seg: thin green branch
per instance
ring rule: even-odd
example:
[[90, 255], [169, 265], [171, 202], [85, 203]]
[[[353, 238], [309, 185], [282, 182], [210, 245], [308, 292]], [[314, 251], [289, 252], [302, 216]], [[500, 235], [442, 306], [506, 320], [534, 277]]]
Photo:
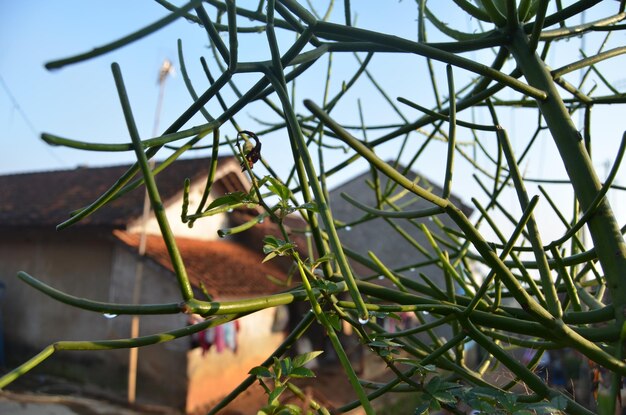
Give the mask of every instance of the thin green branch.
[[202, 3], [202, 0], [192, 0], [161, 19], [149, 25], [144, 28], [111, 43], [95, 48], [91, 51], [80, 54], [67, 58], [49, 62], [45, 64], [46, 69], [50, 70], [54, 69], [58, 69], [68, 65], [88, 60], [120, 48], [151, 34], [173, 22], [190, 10]]
[[[134, 147], [132, 143], [121, 143], [117, 144], [107, 143], [91, 143], [62, 137], [46, 133], [41, 133], [42, 140], [51, 145], [68, 147], [70, 148], [89, 151], [108, 152], [134, 151]], [[211, 122], [185, 130], [140, 141], [142, 148], [146, 149], [152, 147], [159, 147], [187, 137], [196, 136], [204, 136], [213, 131], [220, 125], [216, 122]]]
[[193, 298], [193, 293], [181, 255], [176, 243], [175, 238], [166, 215], [164, 206], [161, 200], [154, 177], [145, 154], [141, 145], [139, 134], [134, 119], [119, 65], [114, 62], [111, 67], [128, 130], [132, 140], [139, 165], [143, 175], [145, 186], [151, 202], [152, 208], [168, 251], [183, 299], [186, 301]]
[[[538, 267], [544, 293], [548, 309], [552, 315], [558, 318], [562, 318], [562, 312], [551, 275], [547, 259], [541, 239], [539, 229], [533, 215], [531, 214], [527, 224], [527, 228], [530, 240]], [[509, 171], [513, 180], [521, 208], [526, 211], [530, 201], [522, 178], [518, 168], [506, 130], [500, 128], [497, 132], [498, 138], [502, 145], [503, 151], [509, 166]]]
[[127, 314], [132, 315], [148, 315], [171, 314], [180, 313], [182, 309], [180, 303], [152, 304], [143, 304], [139, 305], [129, 304], [122, 304], [102, 302], [85, 299], [68, 294], [56, 289], [33, 277], [24, 271], [19, 271], [16, 277], [30, 286], [48, 296], [58, 301], [71, 306], [100, 313], [105, 313], [117, 315]]

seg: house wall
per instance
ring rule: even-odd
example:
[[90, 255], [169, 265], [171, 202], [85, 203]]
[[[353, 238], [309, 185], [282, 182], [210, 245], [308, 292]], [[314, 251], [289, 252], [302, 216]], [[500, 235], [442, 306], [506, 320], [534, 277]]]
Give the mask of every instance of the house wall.
[[202, 413], [229, 393], [247, 377], [250, 369], [261, 364], [280, 344], [285, 338], [284, 332], [272, 332], [276, 308], [260, 311], [239, 319], [238, 346], [236, 352], [226, 349], [219, 353], [214, 346], [205, 353], [198, 347], [189, 351], [187, 368], [189, 384], [186, 409], [187, 413]]
[[[187, 382], [186, 364], [190, 341], [187, 337], [140, 348], [138, 350], [137, 387], [137, 402], [164, 405], [184, 409], [186, 400]], [[181, 295], [173, 275], [168, 271], [149, 260], [144, 260], [140, 288], [139, 304], [169, 303], [181, 301]], [[112, 282], [108, 301], [119, 303], [133, 303], [133, 293], [139, 257], [120, 244], [116, 244], [113, 255]], [[161, 333], [187, 326], [187, 316], [182, 314], [143, 316], [139, 317], [139, 335], [143, 336]], [[113, 334], [117, 339], [130, 337], [132, 316], [121, 315], [111, 320]], [[127, 349], [114, 364], [124, 369], [125, 377], [119, 380], [126, 385], [129, 353]]]
[[[52, 299], [16, 278], [17, 271], [24, 271], [55, 288], [72, 295], [100, 301], [107, 301], [110, 281], [112, 249], [111, 242], [96, 231], [89, 236], [79, 232], [58, 232], [39, 230], [23, 230], [18, 233], [5, 231], [0, 242], [0, 279], [5, 286], [4, 294], [0, 299], [2, 315], [2, 328], [6, 346], [6, 361], [10, 368], [22, 363], [51, 343], [62, 340], [87, 340], [111, 338], [112, 332], [111, 322], [100, 314], [75, 308]], [[57, 352], [42, 365], [35, 369], [34, 373], [54, 374], [81, 381], [91, 381], [110, 389], [116, 389], [115, 373], [100, 369], [108, 366], [115, 352], [92, 353], [74, 352]]]
[[[110, 340], [130, 337], [131, 317], [122, 315], [107, 319], [101, 314], [83, 310], [61, 303], [43, 294], [16, 278], [17, 272], [21, 270], [62, 291], [75, 296], [105, 302], [131, 303], [137, 257], [113, 242], [111, 235], [94, 233], [90, 236], [72, 233], [52, 233], [39, 230], [12, 235], [0, 241], [0, 281], [6, 286], [0, 299], [3, 335], [6, 343], [6, 362], [8, 367], [16, 367], [53, 342], [65, 340]], [[137, 384], [137, 402], [166, 405], [183, 409], [186, 403], [188, 337], [161, 344], [140, 348]], [[26, 376], [37, 379], [33, 374], [57, 375], [81, 383], [92, 384], [121, 398], [127, 394], [129, 349], [87, 352], [77, 351], [57, 352]], [[147, 260], [144, 267], [144, 277], [141, 289], [141, 303], [180, 302], [180, 293], [171, 274]], [[140, 335], [154, 334], [186, 326], [186, 316], [177, 314], [168, 316], [143, 316], [140, 320]]]
[[[195, 221], [193, 227], [189, 228], [188, 224], [182, 222], [181, 218], [183, 202], [182, 191], [177, 197], [170, 200], [165, 206], [165, 210], [169, 223], [174, 235], [181, 237], [191, 238], [203, 240], [213, 240], [218, 239], [217, 231], [227, 226], [227, 217], [225, 213], [204, 217]], [[189, 194], [189, 203], [188, 214], [194, 214], [200, 203], [205, 189], [206, 179], [191, 182]], [[241, 183], [248, 183], [247, 179], [241, 175], [239, 166], [236, 162], [231, 160], [222, 164], [216, 174], [214, 182], [216, 182], [222, 177], [229, 174], [234, 174], [239, 177], [240, 176]], [[158, 223], [154, 215], [150, 214], [145, 229], [148, 234], [161, 235]], [[134, 233], [140, 233], [143, 229], [143, 224], [141, 218], [130, 223], [127, 230]], [[218, 197], [223, 196], [222, 189], [216, 193], [212, 190], [209, 196], [205, 207]]]
[[[259, 365], [284, 340], [284, 332], [272, 332], [275, 309], [260, 311], [240, 319], [236, 352], [226, 349], [219, 353], [214, 346], [204, 354], [200, 347], [192, 348], [191, 339], [187, 337], [138, 349], [137, 402], [162, 404], [186, 409], [186, 413], [194, 413], [216, 402], [228, 393], [244, 379], [251, 367]], [[145, 263], [141, 287], [141, 303], [176, 302], [182, 300], [173, 275], [148, 259]], [[137, 256], [120, 244], [114, 251], [113, 282], [109, 301], [121, 303], [131, 303], [134, 286]], [[188, 319], [186, 315], [176, 314], [163, 316], [142, 316], [140, 320], [140, 335], [160, 333], [185, 326]], [[130, 332], [131, 316], [119, 316], [112, 320], [113, 332], [117, 338], [127, 337]], [[115, 364], [127, 368], [127, 356]]]

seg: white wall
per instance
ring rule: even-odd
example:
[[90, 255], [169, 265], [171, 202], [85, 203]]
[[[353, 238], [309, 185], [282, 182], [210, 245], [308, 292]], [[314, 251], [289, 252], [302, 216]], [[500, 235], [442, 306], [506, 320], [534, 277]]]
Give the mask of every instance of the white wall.
[[[165, 206], [166, 214], [172, 231], [176, 236], [190, 238], [205, 240], [213, 240], [218, 239], [217, 231], [227, 225], [227, 214], [223, 213], [205, 217], [197, 220], [191, 228], [181, 220], [183, 196], [181, 192], [176, 198]], [[188, 214], [194, 213], [202, 198], [206, 183], [206, 178], [205, 177], [192, 183], [190, 189]], [[242, 183], [247, 183], [247, 181], [240, 171], [239, 165], [235, 162], [228, 162], [221, 165], [216, 174], [215, 181], [230, 173], [235, 173], [241, 177]], [[146, 225], [146, 233], [151, 234], [160, 235], [161, 233], [155, 217], [151, 214]], [[130, 223], [127, 231], [140, 233], [142, 230], [142, 221], [139, 219]], [[212, 191], [205, 206], [206, 207], [217, 197], [223, 195], [217, 195]]]

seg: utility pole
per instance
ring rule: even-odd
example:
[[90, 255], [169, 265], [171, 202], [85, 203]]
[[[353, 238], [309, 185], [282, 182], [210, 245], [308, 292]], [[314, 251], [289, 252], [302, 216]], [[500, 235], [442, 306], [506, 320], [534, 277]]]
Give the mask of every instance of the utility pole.
[[[138, 250], [139, 258], [136, 265], [133, 292], [132, 304], [139, 304], [140, 300], [143, 275], [144, 257], [145, 257], [147, 236], [146, 228], [151, 209], [149, 196], [146, 190], [144, 197], [144, 203], [142, 217], [142, 228]], [[173, 66], [171, 61], [166, 58], [163, 62], [159, 72], [159, 76], [157, 82], [159, 87], [159, 91], [153, 126], [152, 137], [157, 136], [159, 125], [166, 80], [168, 76], [173, 73]], [[136, 399], [138, 352], [138, 348], [130, 348], [129, 353], [128, 386], [127, 393], [128, 403], [134, 403]], [[135, 338], [139, 336], [139, 326], [140, 320], [138, 315], [133, 315], [131, 322], [131, 330], [130, 337]], [[150, 159], [150, 168], [154, 169], [154, 161]]]

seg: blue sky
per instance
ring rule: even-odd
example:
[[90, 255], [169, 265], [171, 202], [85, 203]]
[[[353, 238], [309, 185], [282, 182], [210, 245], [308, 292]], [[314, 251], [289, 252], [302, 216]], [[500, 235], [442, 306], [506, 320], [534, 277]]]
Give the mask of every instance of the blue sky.
[[[142, 136], [147, 136], [151, 133], [158, 92], [157, 73], [163, 59], [176, 57], [176, 39], [199, 32], [191, 24], [181, 21], [132, 46], [90, 61], [54, 71], [48, 71], [42, 66], [45, 62], [88, 50], [129, 33], [165, 15], [163, 8], [152, 1], [76, 1], [64, 0], [52, 2], [35, 0], [20, 2], [2, 2], [0, 8], [0, 46], [4, 52], [0, 54], [0, 75], [16, 101], [12, 101], [4, 89], [0, 94], [0, 121], [5, 127], [0, 130], [2, 141], [8, 144], [0, 157], [0, 171], [5, 172], [66, 168], [71, 168], [78, 164], [109, 164], [131, 161], [132, 154], [87, 153], [74, 150], [47, 147], [38, 137], [43, 131], [89, 141], [122, 142], [128, 137], [111, 75], [110, 62], [117, 61], [121, 65]], [[179, 76], [167, 83], [163, 114], [164, 123], [180, 110], [173, 103], [190, 101]], [[201, 37], [199, 46], [207, 41]]]
[[[215, 74], [219, 74], [202, 28], [181, 19], [166, 28], [125, 48], [89, 61], [54, 71], [44, 69], [45, 62], [83, 52], [123, 36], [164, 16], [167, 12], [152, 0], [54, 0], [32, 0], [14, 1], [0, 0], [0, 137], [3, 147], [0, 157], [0, 174], [45, 170], [126, 163], [135, 160], [132, 153], [93, 153], [48, 146], [38, 137], [43, 131], [71, 138], [97, 142], [128, 142], [128, 136], [111, 75], [110, 64], [114, 61], [120, 63], [141, 136], [146, 139], [151, 135], [158, 93], [157, 74], [162, 61], [166, 58], [173, 60], [178, 70], [176, 39], [181, 39], [190, 73], [198, 90], [203, 91], [208, 85], [198, 61], [199, 56], [206, 56]], [[383, 79], [392, 99], [400, 95], [429, 106], [433, 100], [422, 58], [377, 55], [370, 68], [379, 81]], [[415, 39], [417, 10], [413, 1], [389, 0], [383, 8], [374, 8], [371, 3], [352, 2], [354, 11], [358, 13], [357, 25]], [[362, 101], [366, 118], [374, 124], [398, 122], [398, 116], [392, 112], [369, 82], [362, 81], [349, 98], [332, 113], [343, 123], [358, 124], [357, 99]], [[623, 110], [616, 106], [612, 109], [595, 111], [594, 136], [603, 138], [594, 145], [594, 162], [602, 176], [605, 162], [612, 161], [624, 128]], [[167, 80], [160, 129], [164, 130], [191, 102], [179, 73]], [[537, 146], [522, 169], [532, 176], [564, 177], [549, 139]], [[528, 133], [527, 125], [535, 122], [534, 113], [504, 110], [499, 114], [516, 147], [523, 147]], [[322, 60], [306, 80], [298, 84], [297, 103], [308, 97], [321, 103], [327, 60]], [[430, 147], [419, 167], [420, 171], [429, 173], [435, 182], [442, 182], [446, 145], [441, 143]], [[242, 61], [269, 57], [264, 34], [250, 34], [240, 39], [240, 54]], [[353, 56], [336, 54], [333, 58], [332, 96], [351, 74], [356, 63]], [[451, 1], [431, 1], [435, 12], [459, 30], [471, 30], [473, 23], [459, 17]], [[580, 39], [575, 38], [550, 53], [548, 63], [555, 68], [579, 57]], [[253, 105], [236, 116], [243, 129], [258, 130], [253, 117], [276, 122], [271, 112], [262, 106]], [[274, 135], [264, 140], [264, 156], [280, 167], [285, 162], [285, 138]], [[456, 165], [455, 183], [456, 189], [477, 189], [471, 178], [474, 169], [460, 160]], [[617, 80], [617, 86], [624, 90], [626, 78], [620, 68], [626, 67], [625, 58], [617, 58], [601, 68], [610, 79]], [[588, 13], [589, 18], [607, 15], [616, 8], [615, 2], [603, 2]], [[391, 157], [397, 149], [397, 142], [379, 149], [382, 158]], [[623, 32], [614, 35], [610, 42], [611, 47], [624, 45], [626, 38]], [[336, 1], [332, 20], [343, 20], [342, 1]], [[344, 158], [343, 152], [335, 151], [328, 156], [327, 166]], [[244, 87], [255, 80], [256, 76], [242, 75], [236, 79]], [[436, 65], [441, 88], [445, 89], [444, 65]], [[366, 168], [365, 163], [358, 163], [345, 174], [357, 174]], [[623, 210], [626, 206], [624, 196], [618, 195], [611, 201]], [[419, 115], [403, 106], [404, 116], [413, 120]], [[600, 38], [593, 35], [586, 46], [593, 50]], [[457, 85], [468, 75], [456, 69]], [[210, 103], [208, 108], [214, 115], [219, 113], [217, 103]], [[458, 140], [470, 140], [469, 131], [461, 131]], [[233, 127], [225, 126], [222, 133], [233, 136]], [[281, 40], [281, 47], [294, 40], [289, 35]], [[204, 123], [198, 115], [187, 126]], [[250, 5], [258, 2], [239, 0], [238, 5]], [[618, 183], [626, 184], [625, 174], [619, 174]], [[411, 144], [416, 146], [422, 138], [416, 135]], [[207, 155], [207, 151], [194, 153], [194, 156]], [[460, 118], [469, 119], [470, 113], [463, 113]], [[254, 24], [242, 19], [241, 26]], [[374, 132], [368, 137], [374, 139], [378, 135]], [[574, 83], [579, 75], [573, 74]]]
[[[48, 147], [38, 138], [41, 131], [89, 141], [120, 142], [128, 140], [109, 66], [114, 60], [120, 64], [133, 106], [133, 110], [143, 138], [151, 134], [158, 92], [156, 80], [159, 67], [165, 58], [173, 60], [178, 68], [176, 39], [181, 38], [192, 76], [202, 79], [198, 58], [204, 55], [210, 63], [212, 56], [207, 47], [208, 41], [202, 29], [181, 19], [162, 30], [123, 49], [89, 61], [50, 72], [43, 67], [45, 62], [86, 51], [132, 32], [164, 16], [167, 11], [151, 0], [120, 1], [40, 0], [27, 0], [18, 2], [0, 1], [0, 74], [3, 82], [0, 92], [0, 138], [6, 145], [0, 157], [0, 173], [7, 173], [48, 169], [72, 168], [77, 164], [99, 165], [132, 161], [133, 153], [121, 154], [87, 153], [74, 150]], [[192, 102], [179, 75], [167, 80], [161, 122], [162, 130]], [[240, 54], [244, 61], [259, 58], [264, 50], [265, 35], [247, 35], [247, 47], [241, 47]], [[392, 23], [408, 2], [390, 10], [388, 21], [378, 20], [383, 24]], [[201, 79], [196, 86], [200, 90], [206, 87], [206, 81]], [[343, 13], [337, 4], [334, 15], [341, 17]], [[204, 121], [200, 118], [195, 118], [195, 125]], [[362, 22], [368, 16], [361, 14]]]

